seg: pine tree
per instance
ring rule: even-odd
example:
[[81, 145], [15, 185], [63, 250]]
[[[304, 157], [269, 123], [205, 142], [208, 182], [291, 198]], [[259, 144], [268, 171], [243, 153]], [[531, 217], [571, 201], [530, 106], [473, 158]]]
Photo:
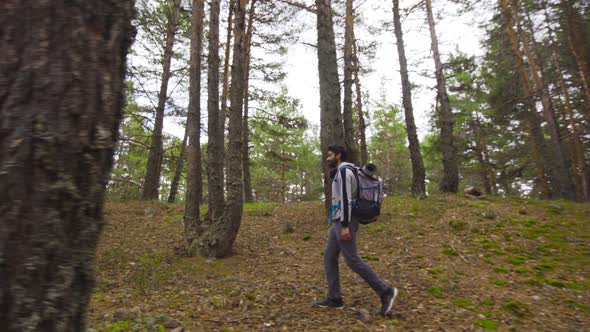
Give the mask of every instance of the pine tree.
[[135, 32], [131, 24], [134, 13], [134, 1], [89, 1], [77, 2], [23, 0], [0, 2], [1, 41], [0, 64], [0, 98], [2, 102], [2, 115], [0, 119], [0, 270], [0, 320], [3, 332], [46, 331], [86, 331], [86, 312], [95, 282], [95, 261], [98, 239], [105, 222], [103, 218], [105, 187], [110, 176], [119, 125], [125, 102], [124, 96], [127, 53]]

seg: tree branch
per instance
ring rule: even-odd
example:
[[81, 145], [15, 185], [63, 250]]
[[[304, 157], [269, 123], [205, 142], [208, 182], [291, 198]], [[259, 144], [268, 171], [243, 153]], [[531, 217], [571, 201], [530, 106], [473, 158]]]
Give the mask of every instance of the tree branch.
[[295, 1], [287, 0], [276, 0], [279, 2], [292, 6], [305, 10], [314, 14], [317, 14], [317, 12], [313, 7], [309, 7], [306, 5]]

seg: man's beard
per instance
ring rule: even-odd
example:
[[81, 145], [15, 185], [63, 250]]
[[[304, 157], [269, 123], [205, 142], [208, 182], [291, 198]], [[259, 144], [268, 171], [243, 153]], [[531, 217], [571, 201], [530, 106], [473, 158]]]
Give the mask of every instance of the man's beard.
[[328, 162], [328, 166], [332, 168], [335, 168], [337, 165], [337, 161], [335, 160], [329, 160]]

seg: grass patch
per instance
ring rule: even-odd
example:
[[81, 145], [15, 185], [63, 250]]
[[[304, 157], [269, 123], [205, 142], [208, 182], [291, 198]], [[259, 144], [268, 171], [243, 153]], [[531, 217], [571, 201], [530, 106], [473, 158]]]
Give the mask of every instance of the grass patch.
[[243, 212], [245, 216], [271, 216], [274, 209], [278, 204], [274, 203], [266, 202], [244, 202]]
[[544, 282], [554, 287], [561, 288], [565, 288], [566, 286], [567, 285], [563, 282], [558, 280], [550, 279], [548, 279]]
[[309, 234], [305, 234], [307, 235], [304, 235], [302, 239], [304, 240], [302, 241], [308, 241], [313, 237]]
[[528, 309], [525, 304], [517, 301], [513, 301], [506, 303], [503, 307], [504, 309], [512, 314], [517, 317], [522, 318], [526, 316], [528, 312]]
[[577, 302], [574, 300], [570, 299], [566, 299], [565, 302], [571, 306], [571, 307], [585, 311], [586, 313], [590, 313], [590, 306]]
[[484, 300], [480, 303], [483, 305], [488, 306], [494, 306], [496, 304], [494, 300], [489, 300], [489, 299], [488, 300]]
[[148, 292], [158, 289], [160, 285], [166, 276], [161, 256], [157, 255], [145, 255], [141, 257], [132, 277], [133, 286], [140, 294], [144, 295]]
[[367, 226], [368, 231], [373, 232], [381, 232], [385, 230], [385, 226], [384, 223], [372, 223]]
[[379, 261], [379, 258], [377, 257], [366, 255], [365, 256], [361, 256], [362, 259], [369, 262], [373, 261], [374, 262]]
[[445, 297], [443, 293], [443, 288], [441, 287], [432, 287], [428, 289], [428, 293], [437, 298], [441, 299]]
[[502, 287], [506, 285], [507, 283], [506, 281], [500, 280], [496, 280], [491, 283], [497, 286]]
[[523, 283], [524, 284], [532, 286], [541, 287], [543, 285], [542, 282], [536, 279], [526, 279], [528, 280], [524, 280]]
[[441, 269], [432, 268], [427, 270], [429, 274], [434, 275], [438, 275], [443, 273], [444, 271], [445, 270]]
[[526, 263], [528, 259], [527, 258], [527, 257], [516, 255], [515, 256], [509, 257], [506, 261], [511, 264], [514, 265], [522, 265]]
[[470, 299], [466, 298], [456, 298], [458, 299], [453, 299], [452, 302], [455, 305], [462, 308], [466, 308], [473, 307], [474, 305], [472, 301]]
[[441, 252], [446, 255], [451, 256], [458, 256], [458, 255], [457, 251], [451, 248], [447, 247], [448, 248], [444, 248]]
[[544, 262], [539, 265], [535, 266], [534, 269], [538, 271], [550, 271], [554, 269], [555, 267], [559, 266], [559, 264], [550, 262]]
[[482, 319], [484, 320], [479, 320], [474, 323], [479, 327], [489, 330], [496, 330], [497, 328], [497, 322], [494, 320], [486, 319]]
[[493, 267], [493, 271], [497, 273], [507, 273], [510, 271], [507, 269], [502, 267], [496, 266], [497, 267]]

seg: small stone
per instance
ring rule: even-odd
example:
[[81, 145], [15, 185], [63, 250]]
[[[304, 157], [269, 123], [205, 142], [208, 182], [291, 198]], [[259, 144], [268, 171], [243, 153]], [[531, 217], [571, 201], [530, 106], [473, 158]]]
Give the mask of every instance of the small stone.
[[483, 319], [487, 318], [482, 314], [478, 314], [478, 318]]
[[117, 310], [113, 315], [113, 321], [120, 321], [129, 320], [130, 318], [130, 313], [126, 310]]
[[184, 328], [185, 327], [180, 326], [175, 328], [170, 332], [183, 332], [185, 331]]
[[164, 327], [169, 329], [173, 329], [179, 326], [180, 325], [179, 322], [173, 319], [168, 319], [170, 320], [166, 320], [163, 325], [164, 325]]
[[357, 318], [363, 322], [370, 322], [372, 318], [370, 313], [366, 310], [365, 309], [361, 309], [356, 312], [357, 316]]
[[533, 295], [535, 296], [532, 296], [532, 299], [536, 301], [542, 300], [541, 299], [541, 297], [537, 295]]
[[146, 208], [144, 211], [145, 216], [150, 216], [148, 217], [154, 216], [155, 212], [154, 210], [150, 208]]
[[208, 259], [205, 261], [209, 264], [211, 264], [216, 261], [216, 258], [214, 257], [212, 257]]

